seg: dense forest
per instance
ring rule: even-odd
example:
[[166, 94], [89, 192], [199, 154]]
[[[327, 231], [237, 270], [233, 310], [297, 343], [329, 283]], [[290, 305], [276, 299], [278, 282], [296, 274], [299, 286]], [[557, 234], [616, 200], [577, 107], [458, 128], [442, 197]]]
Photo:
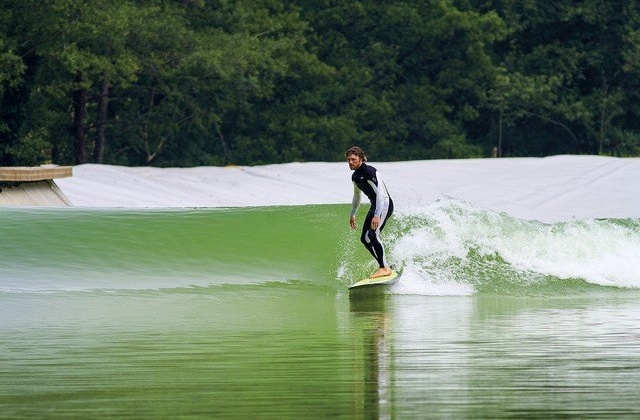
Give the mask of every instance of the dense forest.
[[534, 156], [571, 153], [640, 157], [640, 2], [629, 0], [153, 0], [0, 0], [0, 166], [20, 165], [101, 163], [125, 165], [188, 166], [342, 160], [345, 148], [353, 144], [362, 145], [375, 160]]

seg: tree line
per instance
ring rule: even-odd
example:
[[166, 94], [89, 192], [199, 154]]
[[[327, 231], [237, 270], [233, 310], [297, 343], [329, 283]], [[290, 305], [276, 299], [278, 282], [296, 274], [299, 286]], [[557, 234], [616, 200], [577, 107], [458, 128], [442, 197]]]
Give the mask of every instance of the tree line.
[[529, 0], [313, 0], [0, 0], [0, 165], [107, 163], [125, 165], [188, 166], [341, 160], [348, 145], [359, 144], [378, 160], [397, 160], [502, 156], [540, 156], [569, 153], [640, 157], [640, 3], [628, 0]]

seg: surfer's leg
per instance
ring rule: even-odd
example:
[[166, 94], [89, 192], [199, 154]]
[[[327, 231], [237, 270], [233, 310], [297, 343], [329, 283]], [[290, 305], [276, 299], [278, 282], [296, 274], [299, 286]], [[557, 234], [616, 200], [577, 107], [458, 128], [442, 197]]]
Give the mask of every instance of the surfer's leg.
[[384, 227], [388, 218], [393, 213], [393, 205], [390, 201], [389, 207], [385, 208], [381, 216], [381, 223], [377, 230], [370, 230], [371, 220], [375, 214], [371, 211], [368, 213], [363, 225], [361, 240], [364, 245], [378, 263], [380, 268], [370, 277], [377, 277], [390, 274], [390, 269], [385, 257], [385, 250], [383, 245], [379, 239], [380, 232]]
[[[390, 275], [392, 271], [389, 266], [386, 260], [384, 246], [379, 239], [380, 233], [385, 226], [387, 221], [393, 212], [393, 201], [389, 200], [388, 205], [384, 208], [380, 218], [380, 224], [377, 230], [367, 229], [366, 236], [367, 243], [369, 244], [370, 248], [368, 248], [378, 263], [380, 268], [369, 277], [374, 278]], [[367, 224], [364, 226], [370, 226], [373, 215], [370, 211], [371, 217], [367, 217]]]
[[385, 249], [383, 244], [380, 240], [380, 235], [385, 226], [387, 221], [393, 213], [394, 205], [393, 207], [393, 202], [390, 198], [388, 203], [383, 210], [380, 217], [380, 224], [377, 231], [369, 230], [369, 234], [372, 238], [372, 242], [376, 255], [380, 258], [377, 258], [381, 268], [388, 268], [389, 266], [387, 263], [385, 256]]
[[364, 221], [362, 226], [361, 241], [365, 247], [371, 254], [378, 263], [381, 264], [380, 254], [376, 252], [376, 244], [379, 244], [375, 231], [370, 229], [371, 221], [374, 215], [374, 213], [370, 211], [367, 215]]

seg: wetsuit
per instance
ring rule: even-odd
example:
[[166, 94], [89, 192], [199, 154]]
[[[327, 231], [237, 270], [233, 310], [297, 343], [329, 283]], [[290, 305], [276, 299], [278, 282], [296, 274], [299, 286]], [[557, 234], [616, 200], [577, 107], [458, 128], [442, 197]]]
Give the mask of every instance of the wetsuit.
[[[377, 170], [363, 162], [360, 167], [353, 172], [352, 179], [354, 186], [354, 191], [351, 212], [351, 216], [355, 216], [357, 210], [361, 201], [361, 191], [365, 194], [371, 202], [371, 206], [362, 226], [361, 240], [364, 245], [377, 261], [380, 267], [389, 267], [385, 258], [385, 252], [383, 244], [379, 240], [379, 236], [387, 221], [393, 212], [393, 202], [390, 197], [386, 187]], [[374, 216], [380, 216], [380, 224], [376, 230], [371, 230], [371, 222]]]

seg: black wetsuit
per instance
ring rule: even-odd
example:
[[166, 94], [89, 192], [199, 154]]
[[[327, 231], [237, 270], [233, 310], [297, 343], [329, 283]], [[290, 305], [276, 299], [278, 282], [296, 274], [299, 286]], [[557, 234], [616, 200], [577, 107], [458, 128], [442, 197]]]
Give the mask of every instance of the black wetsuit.
[[[364, 245], [376, 260], [380, 267], [389, 267], [386, 260], [384, 247], [379, 238], [380, 233], [384, 227], [388, 219], [393, 214], [393, 202], [384, 183], [381, 179], [380, 174], [375, 168], [363, 162], [360, 167], [353, 172], [352, 179], [354, 186], [354, 192], [351, 212], [351, 216], [354, 216], [359, 206], [361, 199], [361, 191], [365, 194], [371, 203], [371, 206], [362, 226], [361, 240]], [[371, 230], [371, 222], [374, 216], [380, 216], [380, 224], [376, 230]]]

